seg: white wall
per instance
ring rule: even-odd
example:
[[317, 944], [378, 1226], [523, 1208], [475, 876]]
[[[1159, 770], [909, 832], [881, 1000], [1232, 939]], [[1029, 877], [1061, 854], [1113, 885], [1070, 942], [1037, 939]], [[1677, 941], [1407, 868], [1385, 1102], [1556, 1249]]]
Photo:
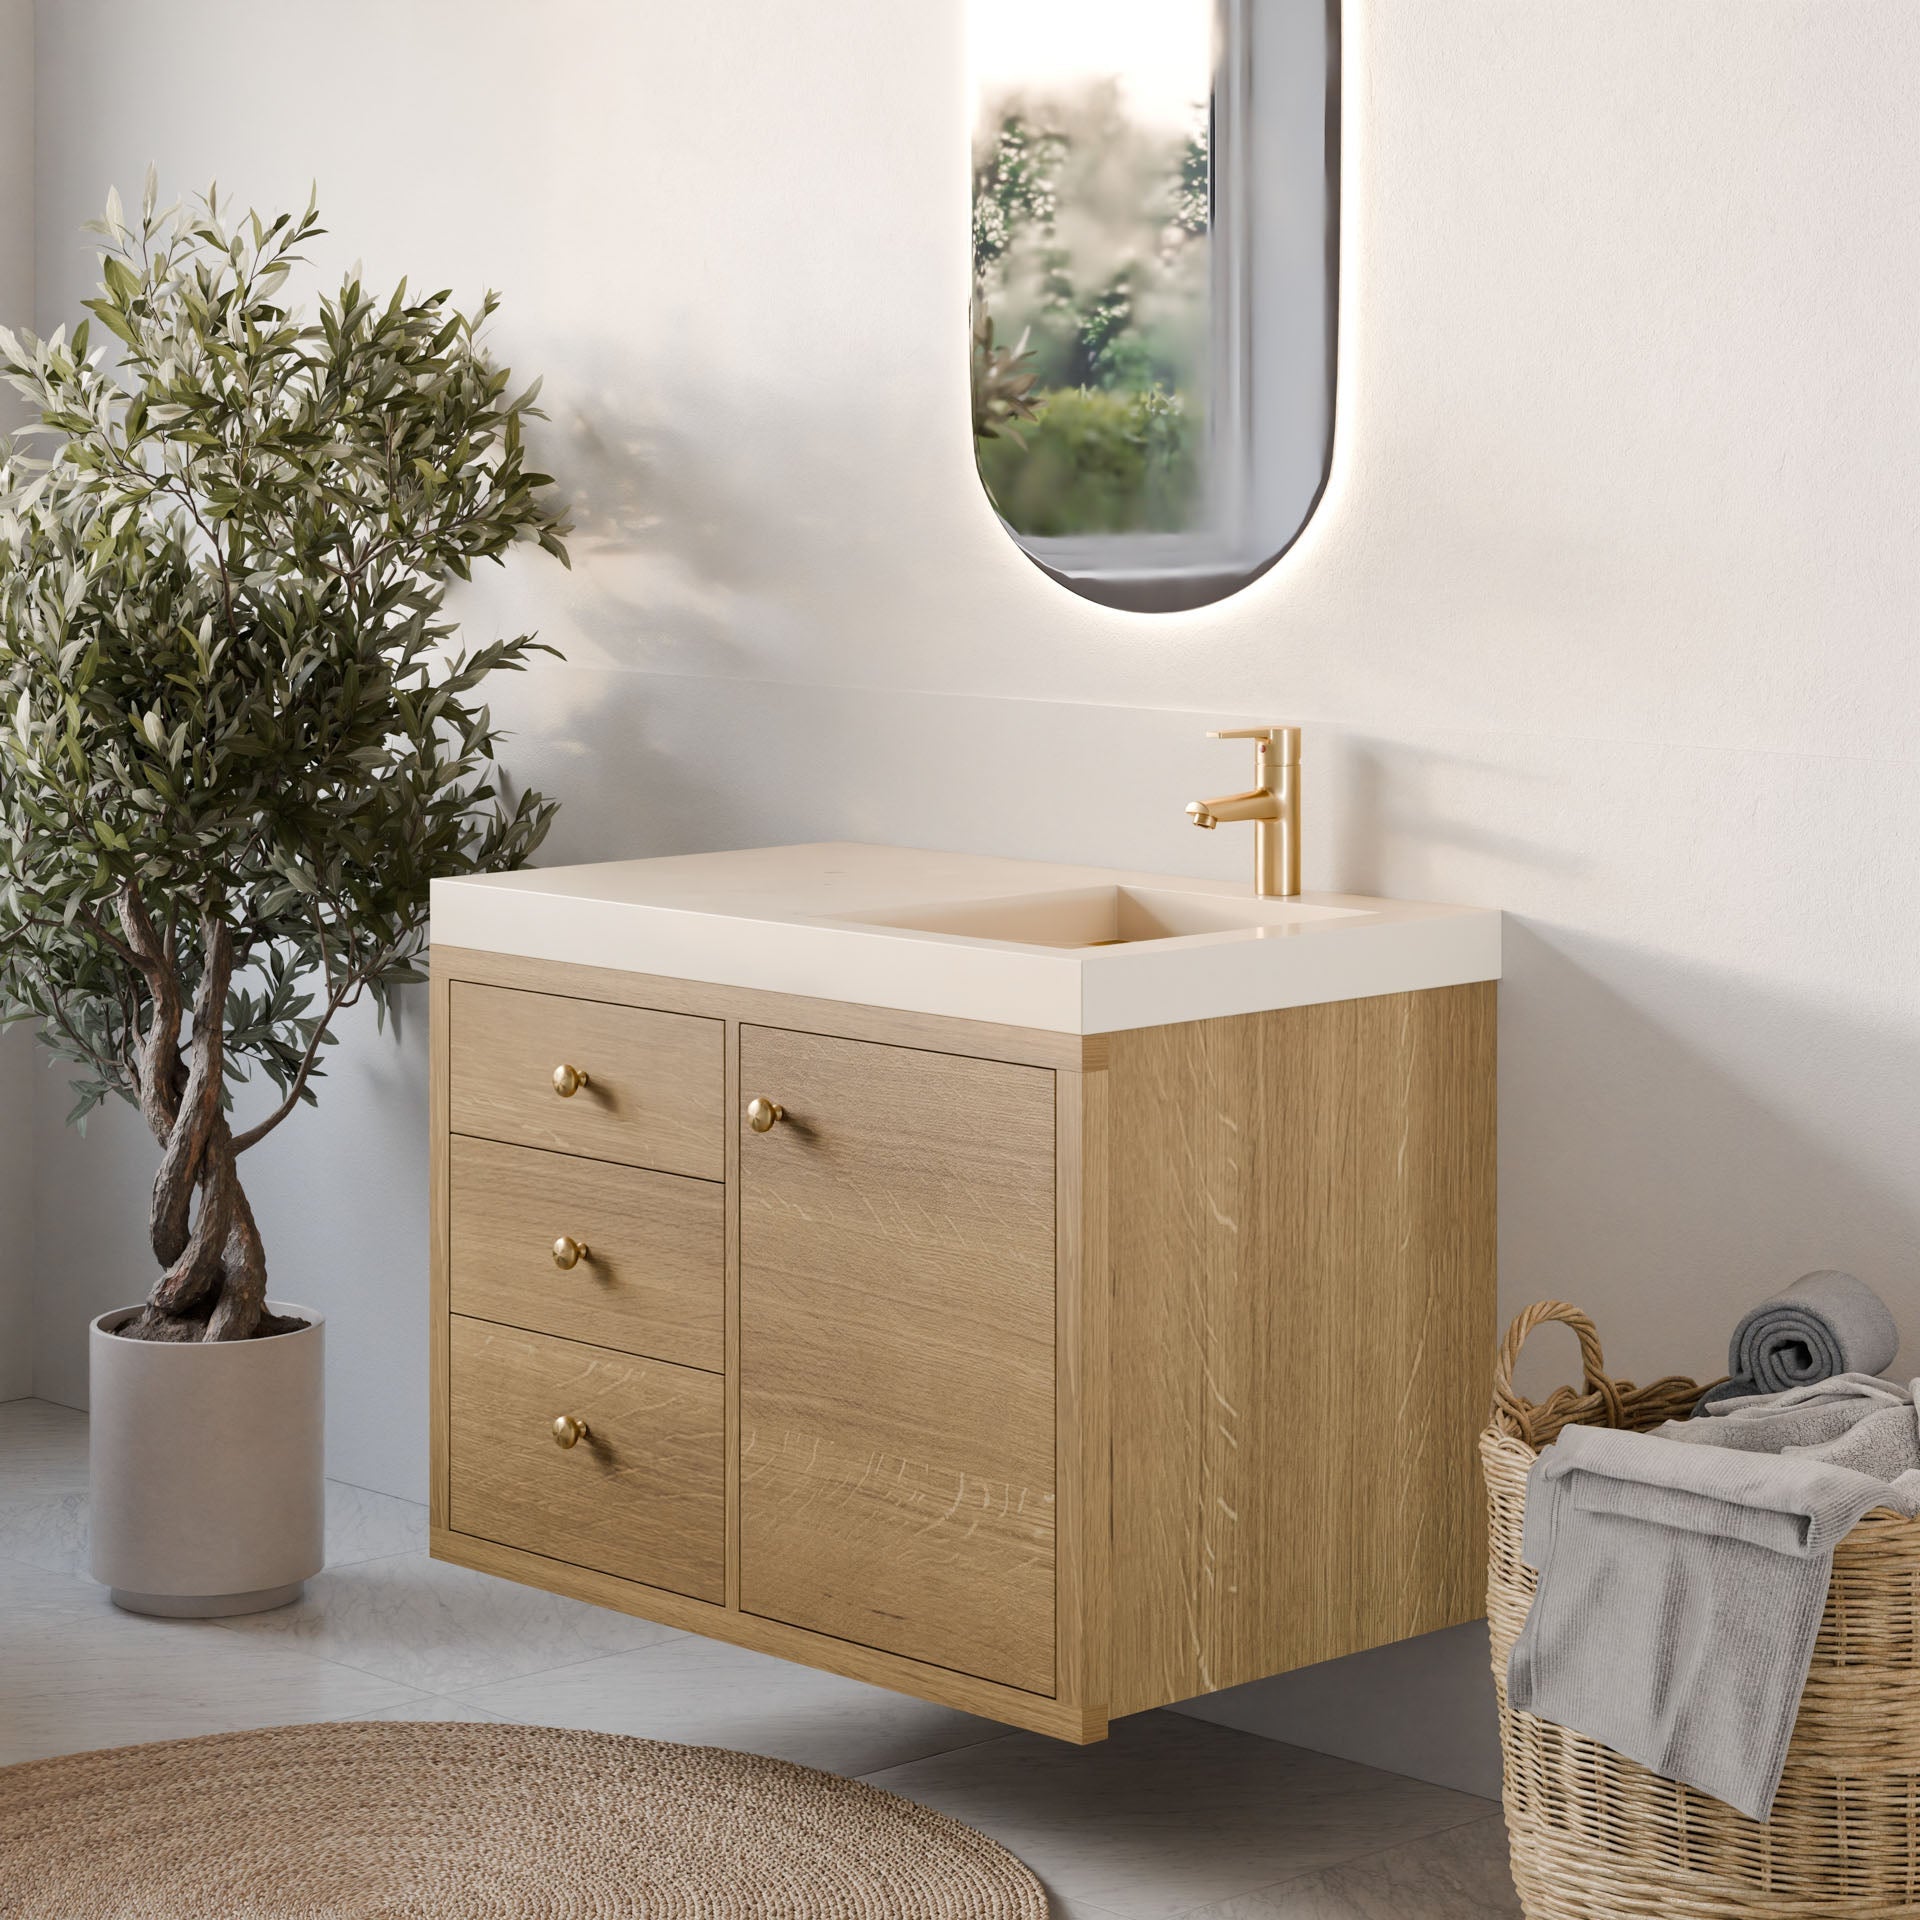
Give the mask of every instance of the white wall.
[[[1309, 883], [1495, 905], [1511, 912], [1503, 1012], [1502, 1249], [1505, 1304], [1558, 1294], [1594, 1309], [1625, 1372], [1710, 1367], [1738, 1308], [1808, 1266], [1845, 1264], [1882, 1286], [1920, 1345], [1920, 935], [1916, 481], [1920, 458], [1920, 118], [1910, 110], [1920, 14], [1907, 0], [1348, 0], [1341, 398], [1332, 485], [1296, 551], [1244, 595], [1194, 616], [1124, 616], [1077, 601], [1039, 576], [996, 528], [972, 478], [965, 411], [966, 181], [961, 0], [558, 4], [62, 5], [41, 6], [40, 319], [70, 316], [93, 276], [77, 224], [157, 156], [170, 189], [218, 177], [244, 199], [291, 204], [320, 180], [332, 263], [506, 294], [499, 349], [549, 382], [548, 459], [582, 503], [574, 574], [528, 559], [469, 601], [475, 633], [525, 621], [568, 653], [501, 692], [515, 768], [564, 800], [554, 859], [843, 835], [1239, 875], [1244, 835], [1192, 833], [1180, 807], [1242, 771], [1199, 731], [1226, 718], [1289, 718], [1308, 727]], [[282, 1290], [330, 1309], [335, 1470], [410, 1494], [423, 1484], [424, 1126], [420, 1049], [356, 1033], [322, 1110], [289, 1126], [252, 1171]], [[1241, 1723], [1453, 1778], [1485, 1780], [1484, 1648], [1470, 1631], [1215, 1702]], [[42, 1111], [41, 1390], [78, 1399], [84, 1317], [144, 1284], [137, 1229], [149, 1152], [128, 1127], [66, 1140], [51, 1091]]]
[[[31, 1042], [24, 1028], [0, 1034], [0, 1400], [21, 1397], [32, 1391], [32, 1211]], [[0, 0], [0, 326], [31, 326], [34, 308], [34, 12], [32, 0]], [[0, 392], [0, 433], [15, 425], [20, 412], [11, 392]]]
[[24, 1397], [34, 1392], [34, 1272], [35, 1218], [33, 1183], [35, 1118], [32, 1075], [38, 1064], [31, 1032], [23, 1026], [0, 1032], [0, 1401]]
[[[0, 326], [31, 325], [34, 305], [34, 0], [0, 0]], [[0, 425], [11, 425], [16, 417], [13, 397], [9, 394], [0, 401]]]

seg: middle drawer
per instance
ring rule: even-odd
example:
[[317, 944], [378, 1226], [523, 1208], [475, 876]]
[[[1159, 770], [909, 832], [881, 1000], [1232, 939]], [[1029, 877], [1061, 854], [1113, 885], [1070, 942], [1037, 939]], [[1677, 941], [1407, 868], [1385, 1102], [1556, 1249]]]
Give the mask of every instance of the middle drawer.
[[724, 1188], [716, 1183], [457, 1135], [450, 1143], [450, 1311], [709, 1371], [724, 1371]]

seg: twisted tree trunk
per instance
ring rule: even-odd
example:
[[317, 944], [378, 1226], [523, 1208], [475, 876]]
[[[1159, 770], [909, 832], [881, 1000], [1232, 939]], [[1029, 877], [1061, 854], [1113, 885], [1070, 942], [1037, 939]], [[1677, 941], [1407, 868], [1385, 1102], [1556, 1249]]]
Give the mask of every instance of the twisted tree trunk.
[[233, 941], [222, 916], [210, 911], [200, 920], [201, 970], [194, 996], [190, 1038], [184, 1055], [180, 1046], [181, 988], [174, 944], [155, 929], [136, 891], [128, 887], [121, 900], [121, 926], [148, 982], [153, 1012], [140, 1049], [140, 1105], [163, 1150], [150, 1204], [150, 1243], [163, 1270], [139, 1314], [119, 1330], [127, 1337], [159, 1341], [240, 1340], [301, 1324], [265, 1313], [266, 1267], [264, 1245], [240, 1182], [234, 1140], [222, 1108], [226, 998], [232, 975]]

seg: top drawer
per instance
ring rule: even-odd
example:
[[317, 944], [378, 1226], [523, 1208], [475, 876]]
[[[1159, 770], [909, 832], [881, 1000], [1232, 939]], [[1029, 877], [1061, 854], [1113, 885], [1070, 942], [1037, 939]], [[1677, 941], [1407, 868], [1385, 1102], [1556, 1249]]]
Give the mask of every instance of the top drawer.
[[[457, 1132], [713, 1180], [724, 1179], [724, 1064], [723, 1021], [458, 981], [452, 985], [450, 1031], [451, 1127]], [[556, 1071], [573, 1067], [585, 1080], [569, 1098], [556, 1090]]]

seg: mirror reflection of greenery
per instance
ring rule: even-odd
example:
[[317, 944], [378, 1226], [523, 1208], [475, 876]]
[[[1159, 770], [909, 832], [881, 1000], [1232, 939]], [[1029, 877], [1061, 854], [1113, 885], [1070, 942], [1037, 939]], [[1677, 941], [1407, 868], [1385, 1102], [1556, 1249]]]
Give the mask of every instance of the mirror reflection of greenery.
[[1195, 524], [1201, 505], [1204, 378], [1209, 350], [1210, 162], [1204, 103], [1186, 134], [1145, 126], [1129, 117], [1118, 82], [1107, 78], [1065, 95], [1008, 94], [990, 106], [975, 157], [973, 220], [975, 299], [973, 366], [975, 432], [981, 475], [995, 506], [1017, 531], [1039, 536], [1182, 530]]
[[994, 319], [982, 308], [977, 308], [974, 322], [972, 391], [973, 427], [976, 440], [993, 439], [1036, 417], [1032, 357], [1023, 340], [1011, 349], [996, 343]]

